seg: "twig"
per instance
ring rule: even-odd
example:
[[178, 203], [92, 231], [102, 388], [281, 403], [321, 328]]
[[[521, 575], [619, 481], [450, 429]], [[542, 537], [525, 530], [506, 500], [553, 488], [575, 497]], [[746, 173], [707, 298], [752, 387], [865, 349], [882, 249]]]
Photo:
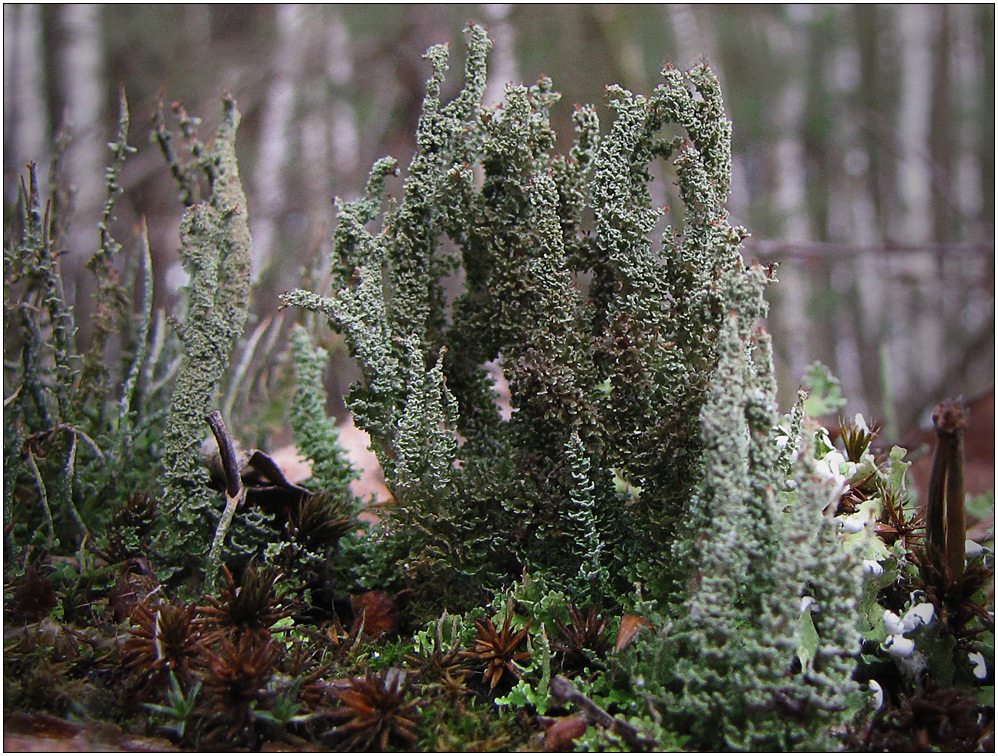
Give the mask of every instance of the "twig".
[[551, 680], [550, 690], [555, 699], [562, 703], [571, 703], [580, 706], [586, 719], [591, 723], [603, 727], [620, 736], [631, 749], [647, 751], [656, 749], [657, 741], [641, 733], [637, 728], [623, 720], [615, 718], [578, 690], [571, 681], [559, 674]]
[[135, 352], [123, 384], [119, 405], [118, 429], [115, 441], [116, 458], [120, 459], [123, 452], [130, 451], [135, 419], [139, 416], [138, 407], [133, 407], [133, 400], [140, 377], [144, 372], [149, 349], [148, 339], [153, 309], [153, 278], [152, 261], [145, 215], [141, 221], [139, 234], [142, 248], [142, 301], [138, 319]]
[[236, 398], [245, 378], [252, 360], [256, 353], [257, 344], [262, 336], [274, 322], [274, 316], [272, 315], [264, 319], [257, 327], [245, 345], [241, 359], [235, 371], [223, 403], [223, 409], [225, 414], [231, 417]]
[[[76, 474], [76, 460], [78, 444], [78, 434], [72, 431], [70, 444], [63, 472], [63, 491], [64, 503], [69, 514], [80, 530], [85, 540], [89, 538], [89, 531], [73, 501], [73, 491]], [[69, 430], [74, 431], [70, 426]]]
[[179, 188], [181, 202], [186, 207], [194, 206], [196, 199], [195, 187], [187, 170], [180, 162], [171, 144], [174, 135], [166, 127], [163, 113], [162, 90], [157, 100], [154, 120], [155, 126], [154, 137]]
[[232, 440], [227, 431], [221, 413], [215, 410], [206, 416], [206, 420], [212, 431], [217, 443], [225, 480], [226, 504], [218, 524], [209, 553], [207, 581], [210, 586], [220, 564], [220, 555], [223, 542], [236, 510], [245, 498], [246, 493], [242, 486], [238, 462]]

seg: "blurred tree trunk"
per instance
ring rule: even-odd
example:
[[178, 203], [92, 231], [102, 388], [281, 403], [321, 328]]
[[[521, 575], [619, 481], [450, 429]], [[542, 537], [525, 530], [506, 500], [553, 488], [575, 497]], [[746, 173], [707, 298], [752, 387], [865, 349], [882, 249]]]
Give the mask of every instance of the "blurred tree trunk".
[[73, 220], [66, 243], [68, 253], [61, 258], [62, 273], [76, 302], [80, 344], [88, 344], [93, 302], [88, 294], [92, 289], [92, 281], [85, 265], [97, 247], [96, 227], [101, 214], [104, 198], [104, 168], [110, 153], [105, 147], [108, 135], [105, 122], [105, 87], [100, 9], [97, 5], [68, 5], [59, 7], [59, 23], [62, 40], [58, 50], [58, 63], [64, 106], [64, 127], [72, 137], [63, 160], [63, 178], [70, 188]]
[[929, 240], [932, 232], [930, 143], [933, 87], [934, 78], [932, 48], [933, 27], [937, 10], [935, 6], [904, 5], [892, 7], [901, 43], [900, 98], [896, 129], [899, 148], [900, 174], [898, 184], [903, 210], [900, 223], [891, 230], [893, 239], [922, 245]]
[[[827, 135], [833, 121], [830, 109], [830, 94], [827, 90], [824, 72], [831, 63], [827, 11], [811, 5], [808, 12], [813, 15], [807, 26], [807, 42], [802, 55], [806, 68], [806, 100], [803, 118], [802, 138], [805, 154], [804, 172], [808, 206], [814, 238], [821, 241], [827, 240], [828, 218], [828, 188], [830, 180], [828, 160]], [[816, 294], [809, 304], [808, 316], [816, 325], [810, 347], [808, 362], [819, 359], [825, 362], [841, 377], [838, 361], [836, 328], [839, 302], [832, 268], [822, 259], [810, 278]]]
[[991, 4], [984, 4], [975, 7], [979, 17], [980, 43], [983, 59], [981, 63], [982, 80], [979, 91], [981, 116], [978, 120], [981, 126], [979, 137], [982, 199], [981, 205], [990, 227], [984, 231], [993, 241], [995, 228], [995, 90], [995, 6]]
[[[805, 154], [802, 136], [804, 110], [806, 100], [804, 70], [792, 63], [807, 46], [807, 37], [801, 24], [781, 16], [770, 17], [767, 27], [767, 37], [774, 56], [782, 62], [786, 77], [773, 114], [776, 133], [773, 150], [775, 235], [789, 243], [809, 241], [813, 237], [807, 213], [805, 177]], [[782, 385], [788, 390], [784, 399], [792, 402], [795, 398], [795, 390], [804, 373], [811, 350], [813, 323], [807, 312], [810, 288], [807, 274], [801, 270], [799, 261], [788, 260], [779, 268], [780, 289], [772, 324], [778, 334], [786, 373]]]
[[716, 43], [709, 29], [714, 24], [704, 24], [699, 21], [698, 14], [703, 8], [686, 3], [669, 3], [664, 5], [664, 10], [672, 29], [676, 43], [676, 54], [674, 63], [681, 68], [687, 68], [694, 64], [701, 56], [713, 63], [717, 60]]
[[929, 156], [931, 156], [930, 176], [932, 183], [931, 191], [933, 198], [931, 205], [932, 239], [938, 242], [955, 239], [955, 215], [958, 210], [957, 199], [954, 193], [953, 179], [958, 147], [952, 91], [953, 87], [951, 7], [942, 4], [936, 11], [934, 22], [936, 38], [932, 51], [932, 76]]
[[296, 91], [300, 82], [305, 54], [305, 24], [308, 11], [299, 4], [277, 5], [276, 18], [278, 38], [272, 54], [273, 75], [269, 83], [264, 104], [257, 155], [252, 176], [250, 197], [254, 198], [255, 207], [251, 208], [250, 220], [253, 238], [251, 257], [254, 277], [258, 278], [271, 262], [275, 245], [279, 243], [281, 220], [288, 213], [286, 172], [290, 151], [289, 144], [297, 103]]
[[330, 143], [332, 154], [334, 174], [342, 186], [355, 185], [361, 177], [362, 172], [359, 158], [360, 132], [351, 86], [356, 77], [349, 31], [337, 9], [332, 7], [326, 20], [327, 40], [324, 58], [326, 64], [325, 71], [332, 86]]
[[936, 214], [935, 205], [948, 205], [951, 200], [945, 178], [951, 150], [947, 108], [949, 81], [939, 82], [949, 74], [946, 14], [946, 6], [899, 6], [902, 37], [902, 72], [899, 130], [903, 153], [899, 188], [904, 201], [904, 240], [927, 247], [926, 252], [907, 256], [906, 272], [913, 280], [906, 300], [910, 336], [905, 349], [899, 350], [906, 360], [898, 374], [909, 383], [908, 392], [919, 393], [940, 382], [944, 363], [943, 350], [946, 334], [942, 305], [941, 257], [929, 249], [930, 242], [944, 240], [945, 215]]
[[857, 393], [866, 399], [866, 412], [879, 407], [882, 420], [892, 427], [894, 415], [889, 398], [883, 390], [884, 382], [878, 345], [890, 337], [891, 324], [883, 285], [887, 262], [882, 254], [871, 251], [881, 244], [876, 204], [872, 196], [869, 177], [870, 159], [862, 127], [862, 108], [858, 91], [862, 84], [862, 56], [855, 14], [843, 9], [835, 12], [834, 37], [837, 41], [832, 53], [829, 88], [834, 94], [833, 110], [836, 114], [836, 127], [830, 133], [834, 140], [829, 152], [835, 157], [831, 172], [829, 236], [836, 241], [861, 247], [853, 266], [842, 274], [839, 314], [842, 321], [839, 327], [840, 349], [851, 351], [848, 359], [855, 374]]
[[[22, 173], [29, 161], [38, 164], [38, 177], [46, 185], [48, 157], [51, 148], [48, 109], [45, 93], [45, 83], [42, 24], [39, 6], [31, 4], [18, 5], [5, 4], [3, 9], [4, 25], [4, 164], [11, 167], [15, 173]], [[5, 199], [9, 203], [16, 200], [16, 181], [7, 183], [8, 195]], [[48, 191], [43, 184], [43, 195]]]

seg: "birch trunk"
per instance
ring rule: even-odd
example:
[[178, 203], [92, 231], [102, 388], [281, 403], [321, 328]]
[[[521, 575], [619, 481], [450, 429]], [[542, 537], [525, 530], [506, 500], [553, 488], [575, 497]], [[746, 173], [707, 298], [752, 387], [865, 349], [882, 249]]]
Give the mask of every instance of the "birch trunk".
[[[776, 143], [773, 149], [774, 213], [778, 222], [773, 232], [790, 244], [812, 240], [812, 232], [807, 214], [805, 164], [805, 154], [801, 131], [806, 101], [804, 71], [790, 62], [806, 47], [806, 37], [802, 32], [802, 22], [777, 17], [769, 20], [767, 35], [773, 54], [785, 63], [786, 78], [774, 112]], [[806, 309], [811, 287], [807, 275], [800, 268], [799, 262], [789, 260], [782, 263], [779, 271], [780, 289], [776, 309], [770, 319], [775, 332], [782, 332], [782, 355], [787, 375], [783, 385], [788, 390], [794, 390], [804, 374], [807, 364], [815, 358], [811, 353], [813, 323]]]
[[344, 183], [356, 181], [359, 177], [360, 132], [356, 111], [351, 98], [351, 85], [355, 78], [355, 70], [348, 29], [338, 10], [332, 7], [327, 20], [327, 41], [325, 52], [326, 73], [333, 86], [333, 94], [331, 99], [330, 138], [334, 175]]
[[104, 121], [105, 88], [100, 8], [92, 5], [64, 5], [59, 8], [59, 19], [63, 40], [59, 53], [59, 70], [65, 107], [64, 121], [72, 139], [63, 159], [63, 176], [72, 191], [72, 220], [65, 243], [68, 253], [62, 256], [60, 264], [69, 300], [75, 302], [79, 342], [84, 345], [89, 342], [91, 314], [94, 306], [92, 295], [93, 285], [91, 274], [84, 266], [98, 246], [96, 230], [105, 197], [104, 170], [111, 153], [106, 149], [107, 135]]
[[493, 42], [493, 46], [489, 61], [490, 70], [485, 92], [483, 96], [483, 105], [487, 107], [499, 104], [504, 98], [506, 87], [511, 83], [520, 81], [515, 50], [515, 28], [509, 17], [514, 5], [507, 3], [489, 3], [482, 6], [488, 23], [489, 35]]
[[903, 214], [900, 225], [891, 231], [895, 239], [917, 244], [927, 242], [931, 232], [931, 166], [929, 162], [930, 151], [931, 95], [934, 77], [931, 49], [935, 9], [929, 6], [908, 5], [893, 7], [901, 43], [901, 97], [896, 128], [900, 153], [899, 190], [902, 200]]
[[[4, 158], [7, 169], [14, 175], [22, 174], [28, 162], [36, 162], [43, 197], [47, 192], [48, 157], [50, 149], [50, 130], [45, 85], [42, 26], [39, 6], [30, 4], [19, 5], [5, 4], [3, 9], [4, 19], [4, 119], [5, 143]], [[9, 182], [7, 203], [15, 202], [17, 182]]]
[[300, 4], [290, 4], [277, 6], [276, 17], [278, 38], [273, 55], [273, 76], [267, 89], [261, 128], [261, 138], [249, 196], [256, 198], [250, 220], [253, 242], [251, 253], [252, 275], [256, 280], [270, 263], [275, 245], [279, 242], [280, 220], [286, 213], [286, 168], [288, 163], [290, 134], [296, 107], [296, 88], [300, 81], [305, 51], [303, 30], [306, 11]]

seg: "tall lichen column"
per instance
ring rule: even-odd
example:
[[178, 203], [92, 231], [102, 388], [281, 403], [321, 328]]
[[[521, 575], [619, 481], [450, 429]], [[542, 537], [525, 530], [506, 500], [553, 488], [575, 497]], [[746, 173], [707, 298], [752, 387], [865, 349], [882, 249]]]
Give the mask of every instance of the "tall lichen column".
[[207, 434], [206, 415], [213, 407], [217, 385], [229, 362], [231, 351], [245, 324], [250, 292], [250, 236], [245, 198], [238, 172], [235, 143], [240, 117], [234, 98], [223, 96], [224, 114], [211, 149], [204, 159], [204, 167], [211, 180], [210, 199], [189, 208], [182, 219], [180, 231], [182, 261], [190, 276], [186, 317], [178, 329], [184, 352], [176, 381], [167, 422], [164, 455], [166, 481], [165, 502], [175, 534], [182, 534], [186, 553], [197, 553], [196, 547], [205, 546], [217, 518], [211, 512], [206, 487], [207, 475], [200, 461], [200, 447]]

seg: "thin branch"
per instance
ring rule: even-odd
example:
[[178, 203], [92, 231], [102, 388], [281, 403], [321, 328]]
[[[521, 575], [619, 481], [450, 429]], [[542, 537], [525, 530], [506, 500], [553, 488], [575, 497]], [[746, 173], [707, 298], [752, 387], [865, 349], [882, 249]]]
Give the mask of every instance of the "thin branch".
[[245, 345], [241, 359], [235, 370], [222, 406], [223, 414], [232, 418], [232, 412], [238, 392], [242, 386], [250, 365], [256, 353], [257, 344], [263, 335], [274, 322], [274, 316], [272, 315], [264, 319], [256, 328]]
[[655, 750], [658, 742], [641, 733], [637, 728], [623, 720], [613, 717], [592, 700], [579, 691], [570, 680], [560, 675], [551, 680], [550, 690], [555, 699], [564, 704], [572, 703], [580, 707], [583, 711], [585, 718], [592, 723], [601, 726], [622, 738], [631, 749], [645, 751]]
[[228, 432], [220, 411], [215, 410], [206, 415], [206, 420], [215, 438], [217, 443], [226, 485], [225, 492], [228, 497], [237, 497], [241, 487], [241, 480], [238, 460], [233, 442]]
[[217, 443], [226, 483], [225, 493], [226, 497], [226, 504], [216, 530], [209, 553], [207, 576], [208, 585], [211, 585], [221, 561], [221, 552], [225, 537], [237, 508], [245, 501], [246, 491], [241, 485], [239, 466], [232, 440], [228, 433], [220, 412], [216, 410], [208, 414], [206, 418]]
[[119, 403], [118, 430], [115, 446], [116, 459], [121, 459], [122, 453], [130, 450], [133, 431], [133, 422], [138, 413], [132, 406], [135, 392], [141, 374], [145, 373], [146, 361], [149, 351], [148, 339], [153, 307], [153, 277], [152, 262], [146, 220], [143, 215], [140, 230], [140, 237], [142, 245], [142, 297], [136, 339], [135, 353], [124, 382]]

